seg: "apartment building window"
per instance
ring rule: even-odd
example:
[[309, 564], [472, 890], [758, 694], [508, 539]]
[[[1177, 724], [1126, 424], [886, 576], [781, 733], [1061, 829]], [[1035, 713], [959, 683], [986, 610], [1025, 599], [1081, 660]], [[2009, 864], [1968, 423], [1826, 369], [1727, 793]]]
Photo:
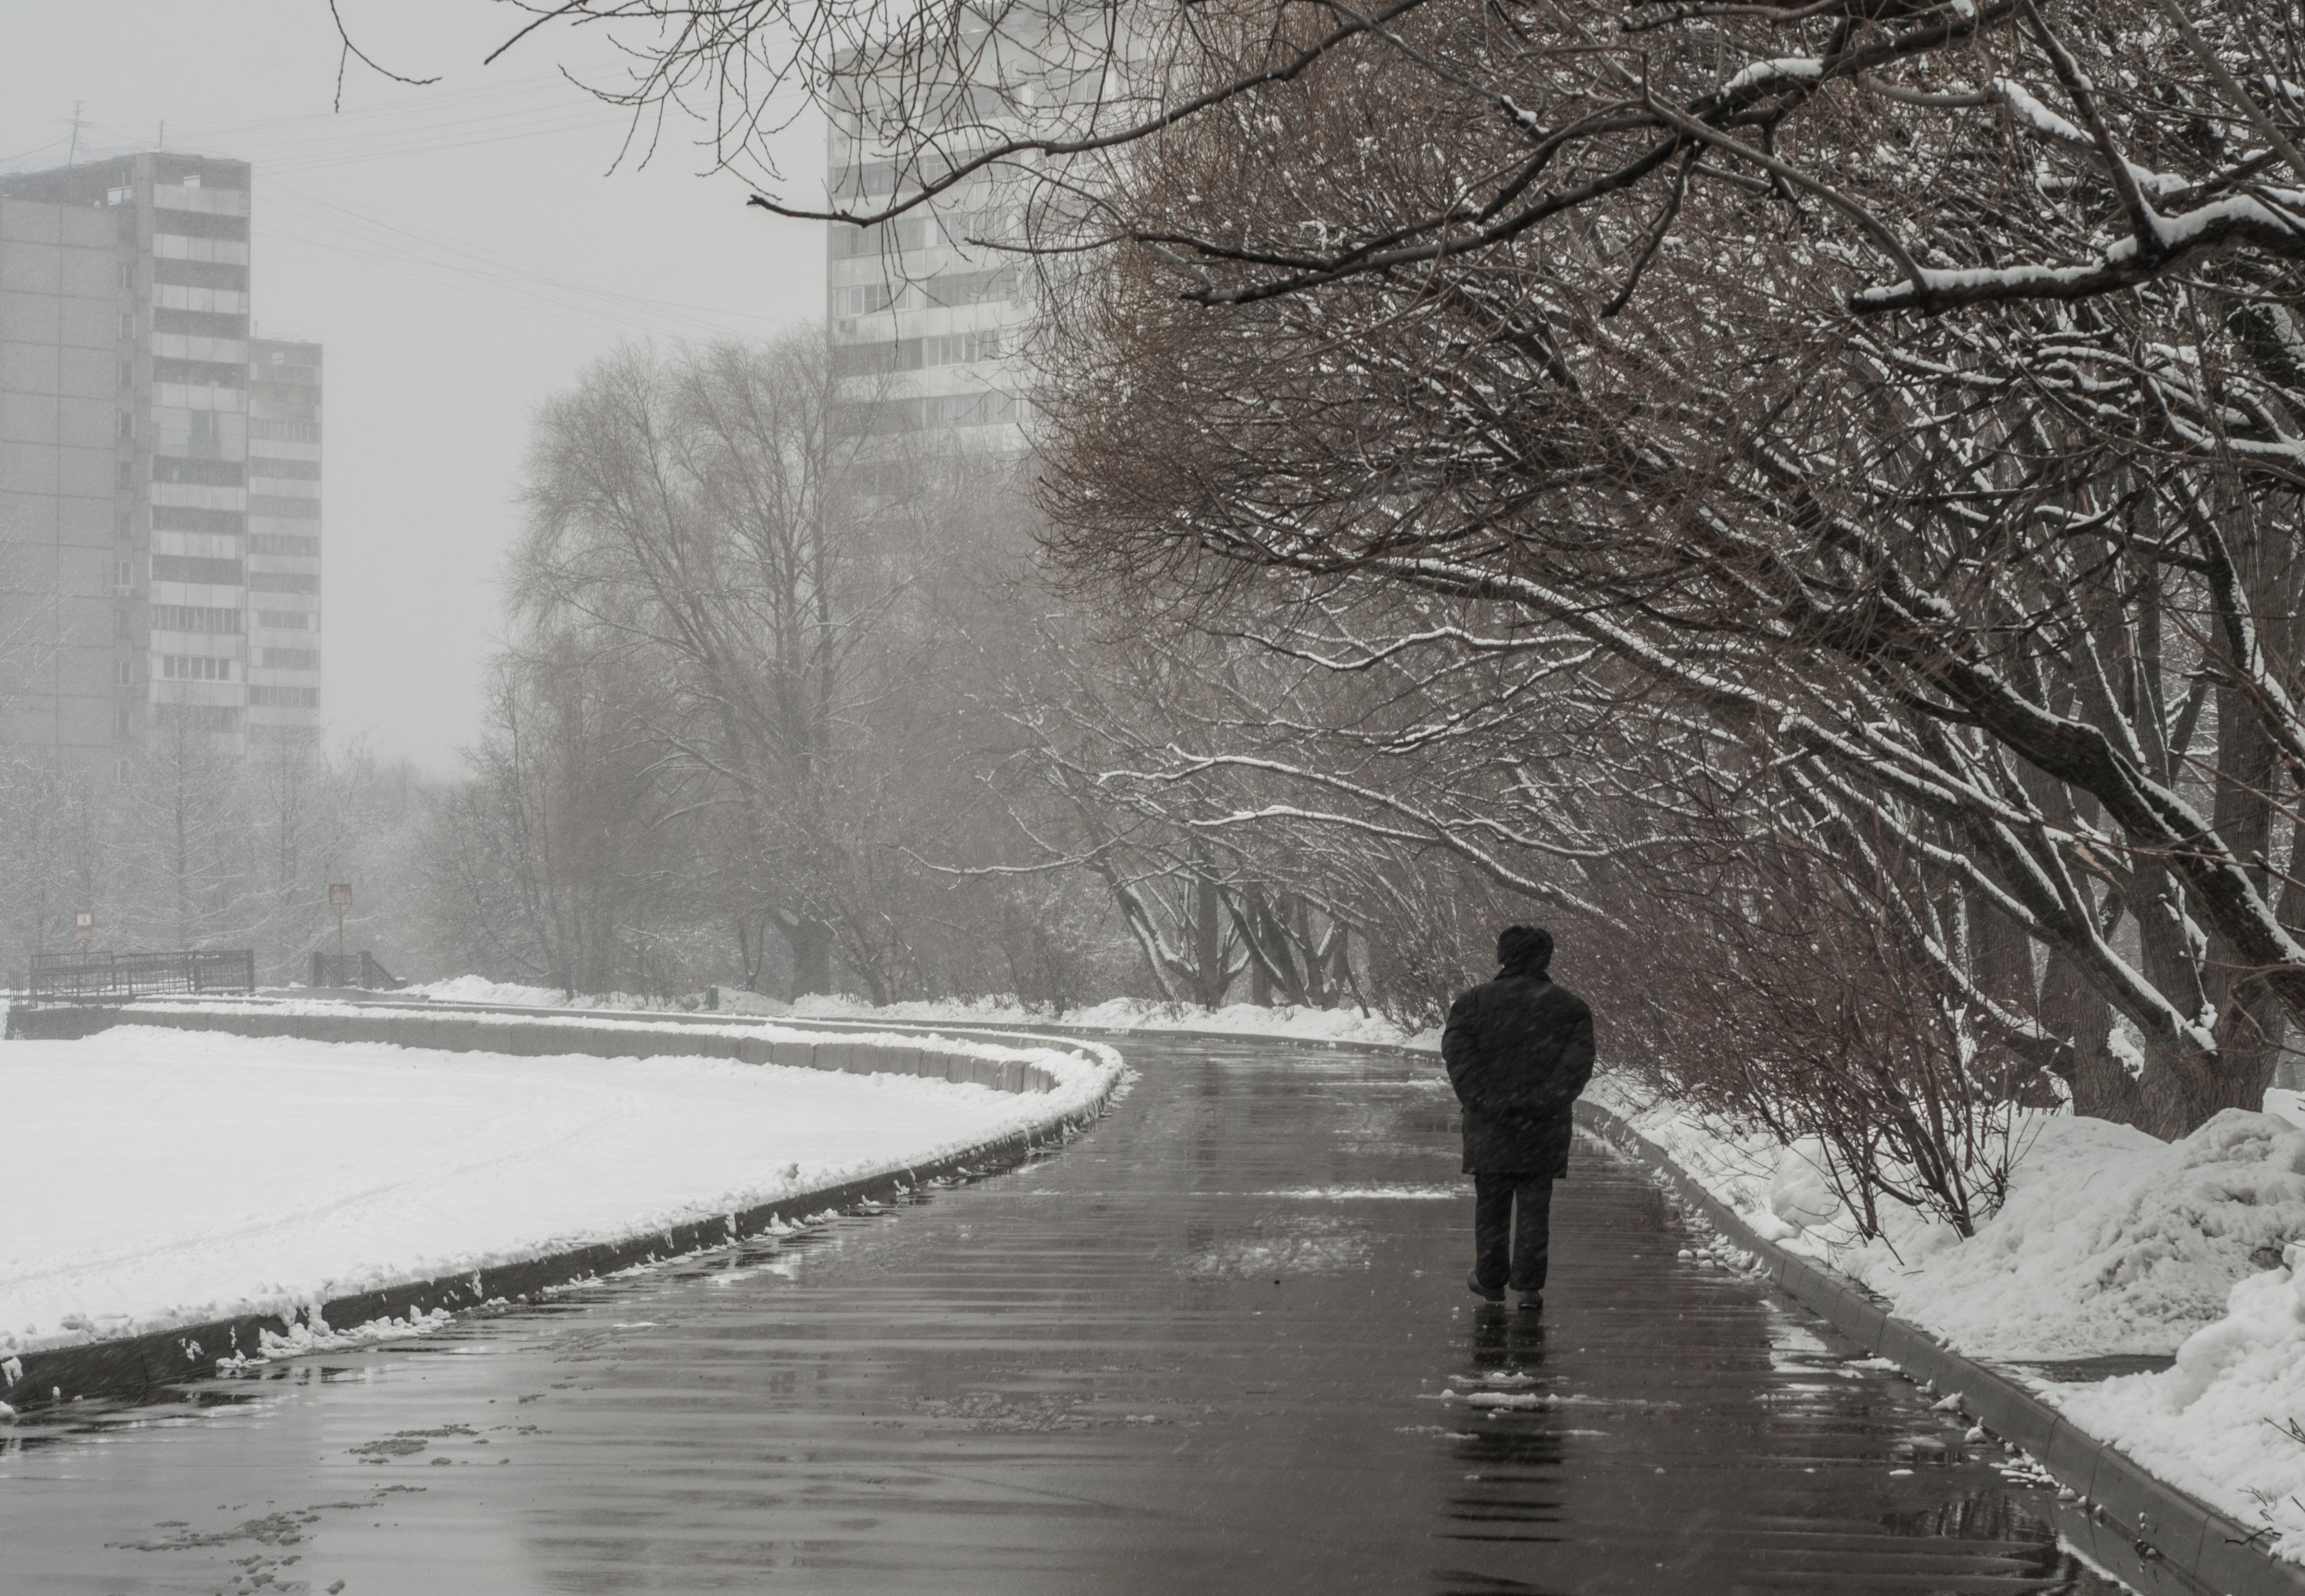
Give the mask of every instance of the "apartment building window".
[[153, 460], [153, 480], [163, 482], [225, 487], [244, 487], [244, 470], [238, 462], [209, 458], [192, 458], [161, 457]]
[[123, 312], [119, 313], [117, 337], [123, 340], [132, 339], [135, 333], [135, 318], [133, 312]]
[[[116, 593], [128, 593], [133, 592], [133, 570], [132, 560], [117, 559], [115, 562], [115, 584]], [[123, 536], [126, 529], [124, 525], [122, 528]]]
[[132, 686], [132, 663], [125, 660], [115, 661], [114, 672], [115, 686]]
[[250, 538], [251, 550], [253, 554], [302, 558], [318, 558], [320, 553], [320, 540], [315, 537], [285, 534], [257, 533]]
[[158, 531], [235, 535], [245, 531], [242, 512], [181, 506], [155, 506], [153, 513], [153, 527]]
[[132, 363], [125, 359], [117, 363], [117, 387], [123, 390], [131, 387], [133, 374]]
[[314, 709], [319, 708], [319, 688], [306, 687], [254, 686], [248, 689], [251, 707], [299, 708]]
[[319, 578], [316, 575], [269, 572], [250, 573], [248, 586], [252, 591], [308, 594], [316, 594], [319, 592]]
[[213, 388], [239, 388], [245, 386], [246, 373], [237, 363], [167, 357], [155, 357], [154, 363], [154, 381]]
[[320, 477], [320, 463], [313, 460], [289, 459], [251, 455], [247, 468], [250, 475], [254, 476], [310, 481], [319, 481]]
[[117, 185], [106, 188], [105, 203], [107, 208], [130, 202], [133, 194], [132, 186]]
[[314, 618], [310, 611], [264, 610], [256, 612], [255, 624], [260, 627], [281, 630], [308, 630], [312, 628]]
[[1001, 331], [997, 328], [936, 336], [838, 346], [833, 354], [836, 374], [848, 376], [924, 369], [994, 360], [1002, 354]]
[[227, 682], [234, 679], [232, 660], [206, 656], [161, 655], [162, 679], [167, 680], [208, 681]]
[[957, 306], [1017, 297], [1019, 287], [1019, 275], [1012, 266], [982, 271], [944, 275], [929, 279], [923, 286], [928, 304], [934, 306]]
[[134, 419], [132, 412], [121, 412], [117, 418], [117, 439], [125, 441], [132, 441], [134, 438]]
[[1017, 422], [1023, 414], [1014, 396], [990, 392], [897, 399], [839, 406], [832, 419], [836, 433], [845, 436], [880, 436], [948, 427], [970, 427]]
[[285, 518], [311, 519], [319, 516], [319, 504], [317, 499], [251, 492], [248, 506], [250, 514]]
[[133, 711], [126, 706], [119, 706], [115, 713], [115, 735], [116, 738], [126, 738], [133, 733]]
[[268, 647], [262, 650], [260, 662], [266, 669], [281, 669], [315, 670], [319, 668], [319, 656], [318, 649]]
[[242, 583], [242, 563], [238, 559], [155, 554], [151, 559], [154, 580], [236, 586]]
[[890, 309], [902, 291], [885, 283], [836, 289], [834, 293], [835, 315], [846, 317], [860, 316]]
[[179, 306], [155, 306], [152, 329], [157, 333], [174, 333], [219, 338], [243, 339], [249, 336], [249, 320], [246, 315], [232, 312], [208, 311]]
[[115, 759], [113, 782], [117, 786], [123, 786], [128, 783], [130, 777], [130, 761], [123, 757]]
[[236, 635], [242, 631], [242, 612], [235, 608], [211, 606], [156, 605], [151, 610], [153, 630], [159, 631], [213, 635], [226, 634]]
[[118, 286], [123, 290], [132, 290], [134, 286], [134, 266], [132, 261], [123, 261], [118, 264]]

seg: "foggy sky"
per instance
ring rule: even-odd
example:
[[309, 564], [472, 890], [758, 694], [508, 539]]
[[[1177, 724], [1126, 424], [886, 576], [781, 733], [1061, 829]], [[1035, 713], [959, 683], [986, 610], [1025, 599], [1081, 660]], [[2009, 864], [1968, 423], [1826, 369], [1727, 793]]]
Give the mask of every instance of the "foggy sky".
[[[326, 0], [0, 0], [0, 171], [64, 165], [78, 100], [81, 160], [153, 147], [164, 124], [166, 148], [253, 162], [252, 297], [260, 336], [311, 338], [325, 344], [324, 703], [334, 745], [357, 739], [446, 773], [476, 730], [482, 663], [498, 625], [497, 570], [519, 516], [514, 495], [532, 408], [620, 339], [762, 336], [822, 318], [822, 229], [745, 209], [746, 183], [732, 174], [707, 178], [693, 127], [671, 130], [651, 163], [608, 172], [625, 138], [626, 119], [560, 79], [560, 64], [602, 81], [617, 70], [604, 48], [566, 36], [539, 37], [491, 67], [480, 62], [522, 19], [488, 0], [339, 0], [361, 47], [396, 72], [442, 80], [421, 89], [388, 82], [354, 63], [345, 73], [343, 113], [332, 113], [339, 53]], [[778, 145], [785, 173], [807, 182], [822, 167], [821, 125], [806, 115]]]

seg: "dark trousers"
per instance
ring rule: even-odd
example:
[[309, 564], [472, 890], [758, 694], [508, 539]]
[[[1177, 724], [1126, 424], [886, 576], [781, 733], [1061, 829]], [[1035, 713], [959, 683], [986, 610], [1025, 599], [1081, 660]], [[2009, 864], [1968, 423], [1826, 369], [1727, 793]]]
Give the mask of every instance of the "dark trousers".
[[1506, 1286], [1526, 1293], [1541, 1292], [1545, 1283], [1549, 1260], [1549, 1217], [1553, 1180], [1552, 1176], [1502, 1174], [1475, 1174], [1476, 1276], [1484, 1287]]

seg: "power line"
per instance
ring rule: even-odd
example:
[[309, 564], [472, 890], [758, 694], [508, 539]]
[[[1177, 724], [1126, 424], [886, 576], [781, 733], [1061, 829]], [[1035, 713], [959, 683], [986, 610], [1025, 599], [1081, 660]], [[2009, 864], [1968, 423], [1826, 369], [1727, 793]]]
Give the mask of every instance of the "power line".
[[429, 230], [371, 210], [350, 209], [285, 181], [275, 181], [284, 196], [267, 205], [320, 231], [318, 235], [266, 223], [280, 237], [312, 247], [352, 256], [373, 269], [424, 277], [500, 303], [546, 309], [613, 330], [631, 330], [636, 327], [681, 337], [708, 336], [744, 329], [764, 331], [793, 319], [761, 312], [659, 298], [613, 288]]

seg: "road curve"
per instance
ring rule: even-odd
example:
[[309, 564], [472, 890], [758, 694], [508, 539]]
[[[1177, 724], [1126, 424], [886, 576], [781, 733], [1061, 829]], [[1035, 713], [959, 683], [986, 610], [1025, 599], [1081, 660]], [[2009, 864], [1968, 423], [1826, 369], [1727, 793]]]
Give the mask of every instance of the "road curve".
[[1445, 1086], [1431, 1062], [1273, 1043], [1141, 1038], [1124, 1046], [1142, 1076], [1105, 1121], [1059, 1154], [787, 1243], [700, 1257], [399, 1344], [277, 1364], [188, 1388], [181, 1403], [21, 1421], [0, 1445], [0, 1585], [43, 1595], [335, 1591], [341, 1594], [788, 1591], [931, 1596], [1165, 1592], [1607, 1593], [2105, 1592], [2054, 1542], [2042, 1488], [2011, 1481], [1900, 1381], [1849, 1363], [1855, 1350], [1767, 1289], [1676, 1255], [1689, 1240], [1656, 1189], [1587, 1142], [1555, 1202], [1555, 1277], [1544, 1320], [1477, 1308], [1462, 1286], [1469, 1225]]

